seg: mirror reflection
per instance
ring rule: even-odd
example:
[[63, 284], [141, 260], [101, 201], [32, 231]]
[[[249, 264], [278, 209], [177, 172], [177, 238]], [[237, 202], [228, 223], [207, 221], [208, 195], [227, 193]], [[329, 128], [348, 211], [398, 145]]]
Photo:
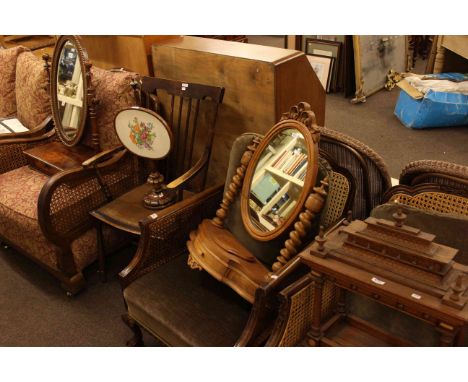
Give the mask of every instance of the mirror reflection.
[[303, 136], [297, 129], [287, 129], [279, 132], [272, 140], [262, 153], [255, 169], [250, 188], [249, 203], [249, 212], [252, 223], [262, 232], [268, 232], [274, 230], [287, 220], [294, 210], [301, 193], [307, 171], [307, 150]]
[[71, 41], [67, 41], [62, 48], [58, 65], [57, 78], [57, 88], [58, 110], [60, 118], [62, 122], [62, 133], [68, 140], [73, 140], [77, 133], [81, 122], [83, 106], [83, 75], [77, 49]]

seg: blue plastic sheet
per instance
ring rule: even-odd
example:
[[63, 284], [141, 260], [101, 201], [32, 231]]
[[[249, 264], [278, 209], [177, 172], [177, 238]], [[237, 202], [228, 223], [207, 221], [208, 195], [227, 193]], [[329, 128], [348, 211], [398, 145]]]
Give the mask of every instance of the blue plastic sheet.
[[[468, 125], [468, 96], [460, 93], [438, 92], [430, 90], [426, 93], [422, 99], [415, 99], [408, 95], [404, 90], [400, 90], [394, 113], [406, 127], [420, 129], [425, 128]], [[458, 73], [441, 73], [433, 76], [440, 79], [452, 79], [458, 81], [468, 80], [468, 76]]]

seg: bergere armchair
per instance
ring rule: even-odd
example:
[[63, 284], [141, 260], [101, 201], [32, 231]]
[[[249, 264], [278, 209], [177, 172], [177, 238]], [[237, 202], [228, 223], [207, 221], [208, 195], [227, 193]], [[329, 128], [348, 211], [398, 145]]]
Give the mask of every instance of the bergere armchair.
[[468, 244], [464, 233], [468, 231], [468, 167], [448, 162], [433, 160], [421, 160], [412, 162], [405, 166], [400, 175], [400, 184], [393, 187], [384, 194], [383, 204], [375, 207], [372, 212], [372, 216], [389, 219], [398, 208], [402, 206], [407, 217], [408, 224], [436, 235], [440, 243], [457, 248], [459, 252], [455, 260], [468, 266]]
[[[271, 331], [277, 308], [277, 292], [302, 274], [295, 257], [298, 249], [318, 232], [318, 226], [326, 221], [330, 224], [343, 216], [350, 200], [354, 199], [353, 182], [348, 172], [340, 173], [320, 157], [313, 145], [306, 150], [299, 142], [301, 138], [287, 130], [286, 125], [297, 118], [296, 123], [304, 123], [312, 129], [310, 133], [301, 132], [317, 142], [318, 134], [313, 115], [303, 102], [286, 114], [283, 120], [271, 130], [264, 139], [255, 134], [243, 134], [233, 144], [225, 185], [212, 187], [171, 206], [141, 222], [142, 235], [136, 255], [131, 262], [120, 274], [127, 313], [123, 318], [134, 334], [128, 345], [143, 345], [142, 328], [166, 344], [173, 346], [258, 346], [264, 343]], [[260, 235], [272, 235], [280, 229], [285, 231], [273, 239], [256, 240], [247, 232], [243, 221], [242, 202], [245, 184], [251, 185], [254, 194], [248, 205], [257, 212], [250, 216]], [[208, 229], [206, 256], [218, 255], [226, 260], [205, 263], [199, 247], [203, 225], [213, 224], [213, 230]], [[275, 179], [281, 183], [280, 187], [271, 187], [262, 179], [275, 183], [263, 170], [276, 175]], [[300, 200], [301, 187], [308, 188], [306, 202]], [[298, 181], [304, 168], [306, 172], [304, 185]], [[302, 155], [310, 155], [303, 168]], [[295, 208], [301, 213], [284, 213]], [[210, 245], [219, 247], [209, 253]], [[282, 224], [288, 220], [292, 220], [289, 226]], [[295, 175], [286, 176], [284, 170]], [[219, 220], [223, 221], [222, 225], [216, 225]], [[292, 183], [302, 186], [297, 189]], [[279, 162], [283, 154], [283, 165]], [[257, 277], [261, 273], [265, 278]]]
[[371, 209], [382, 203], [384, 194], [391, 186], [391, 179], [384, 161], [381, 156], [372, 149], [358, 140], [343, 133], [324, 127], [320, 127], [321, 139], [319, 143], [320, 154], [331, 163], [336, 163], [345, 168], [351, 173], [355, 183], [355, 188], [356, 192], [352, 204], [352, 215], [353, 219], [364, 219], [369, 216]]
[[[119, 195], [141, 182], [138, 161], [131, 156], [119, 161], [122, 154], [110, 157], [103, 168], [94, 168], [92, 162], [106, 154], [101, 150], [112, 150], [119, 142], [114, 132], [113, 119], [118, 110], [136, 103], [130, 84], [135, 77], [134, 73], [109, 71], [96, 68], [82, 62], [80, 67], [87, 72], [85, 79], [90, 80], [88, 88], [89, 92], [84, 98], [91, 107], [90, 118], [94, 118], [96, 129], [85, 131], [80, 142], [97, 155], [89, 161], [90, 167], [78, 165], [67, 170], [58, 170], [54, 168], [46, 167], [44, 172], [34, 170], [29, 166], [23, 151], [33, 145], [54, 143], [55, 147], [62, 147], [65, 153], [67, 148], [58, 142], [51, 132], [47, 137], [19, 138], [0, 141], [0, 152], [2, 171], [0, 178], [0, 239], [32, 259], [61, 281], [62, 286], [69, 295], [74, 294], [85, 286], [82, 270], [96, 260], [97, 254], [96, 234], [88, 213], [108, 200], [109, 195]], [[121, 239], [109, 231], [104, 234], [110, 248], [120, 245]], [[59, 58], [54, 56], [53, 72], [57, 70]], [[74, 40], [71, 36], [66, 36], [64, 43]], [[92, 93], [90, 99], [85, 97]]]

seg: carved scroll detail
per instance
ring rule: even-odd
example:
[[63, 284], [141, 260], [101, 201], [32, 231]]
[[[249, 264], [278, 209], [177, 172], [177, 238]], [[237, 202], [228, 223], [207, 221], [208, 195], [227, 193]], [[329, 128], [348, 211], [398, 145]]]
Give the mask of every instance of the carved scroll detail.
[[280, 121], [289, 120], [296, 120], [304, 124], [309, 130], [311, 132], [314, 143], [318, 142], [320, 134], [319, 133], [319, 129], [316, 120], [315, 113], [311, 110], [311, 106], [305, 102], [300, 102], [300, 103], [290, 108], [289, 112], [283, 113]]
[[260, 138], [256, 136], [252, 140], [252, 141], [242, 156], [240, 166], [236, 170], [236, 172], [232, 179], [227, 191], [224, 194], [223, 199], [220, 205], [220, 208], [216, 211], [216, 215], [213, 219], [214, 224], [220, 227], [224, 227], [224, 221], [228, 215], [228, 211], [229, 207], [236, 198], [237, 194], [242, 187], [242, 185], [246, 170], [249, 163], [261, 140]]
[[328, 186], [328, 176], [321, 183], [321, 187], [314, 187], [313, 192], [308, 197], [304, 205], [306, 209], [299, 216], [299, 220], [294, 225], [294, 230], [291, 231], [289, 235], [289, 239], [285, 241], [284, 247], [280, 252], [280, 256], [276, 257], [278, 261], [273, 264], [272, 269], [274, 271], [281, 269], [289, 260], [297, 254], [299, 248], [302, 243], [302, 240], [310, 229], [312, 224], [312, 221], [321, 210], [324, 204], [327, 193], [326, 189]]

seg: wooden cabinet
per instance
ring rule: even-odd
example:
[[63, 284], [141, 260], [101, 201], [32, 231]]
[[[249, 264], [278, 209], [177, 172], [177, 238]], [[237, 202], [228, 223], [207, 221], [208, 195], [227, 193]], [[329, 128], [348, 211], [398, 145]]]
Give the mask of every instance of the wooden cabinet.
[[83, 43], [87, 50], [91, 62], [96, 66], [103, 69], [109, 69], [121, 67], [140, 74], [148, 76], [152, 76], [151, 51], [151, 45], [160, 41], [169, 40], [177, 36], [163, 35], [160, 36], [156, 35], [127, 35], [118, 36], [106, 35], [98, 36], [84, 35], [81, 36]]
[[318, 124], [323, 125], [325, 116], [325, 92], [303, 52], [292, 50], [189, 36], [156, 43], [152, 47], [152, 57], [155, 76], [172, 79], [225, 87], [225, 96], [219, 111], [211, 162], [208, 177], [208, 184], [214, 184], [224, 180], [227, 169], [229, 151], [235, 138], [246, 132], [255, 132], [263, 134], [279, 120], [280, 116], [292, 106], [302, 101], [308, 102], [315, 113]]
[[[428, 336], [433, 336], [435, 341], [432, 345], [452, 346], [461, 345], [463, 341], [463, 331], [468, 322], [468, 275], [465, 269], [452, 261], [458, 250], [435, 243], [435, 236], [403, 224], [405, 215], [400, 213], [395, 216], [396, 223], [381, 219], [369, 218], [364, 221], [344, 222], [336, 227], [325, 237], [321, 237], [307, 250], [300, 254], [302, 261], [310, 267], [311, 291], [313, 298], [313, 312], [310, 319], [310, 328], [306, 336], [308, 344], [314, 346], [399, 346], [422, 345], [416, 332], [427, 329]], [[366, 308], [374, 319], [357, 316], [350, 308], [350, 300], [361, 304], [367, 304]]]

